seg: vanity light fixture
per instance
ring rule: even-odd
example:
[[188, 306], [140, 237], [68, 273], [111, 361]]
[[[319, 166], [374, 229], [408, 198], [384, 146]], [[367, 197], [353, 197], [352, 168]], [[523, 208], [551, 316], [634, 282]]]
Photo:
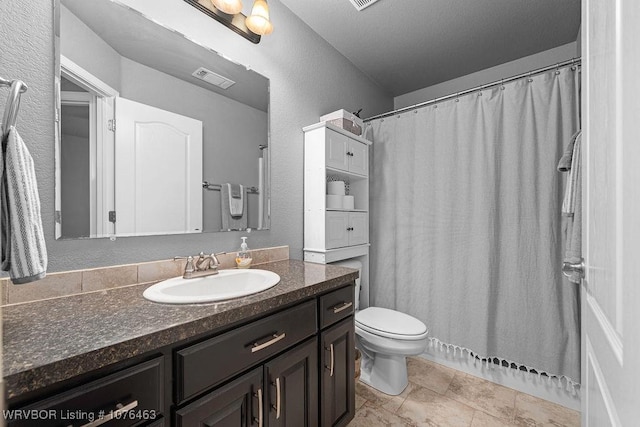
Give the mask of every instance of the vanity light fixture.
[[227, 14], [233, 15], [237, 14], [241, 12], [243, 6], [241, 0], [211, 0], [211, 3], [219, 10]]
[[248, 17], [241, 13], [242, 7], [242, 0], [183, 0], [248, 40], [255, 44], [260, 42], [261, 36], [269, 34], [273, 31], [273, 26], [269, 19], [269, 12], [266, 0], [255, 0], [252, 10], [251, 15]]
[[273, 26], [269, 19], [269, 10], [266, 0], [255, 0], [250, 16], [246, 18], [246, 24], [250, 31], [260, 35], [269, 35], [273, 30]]

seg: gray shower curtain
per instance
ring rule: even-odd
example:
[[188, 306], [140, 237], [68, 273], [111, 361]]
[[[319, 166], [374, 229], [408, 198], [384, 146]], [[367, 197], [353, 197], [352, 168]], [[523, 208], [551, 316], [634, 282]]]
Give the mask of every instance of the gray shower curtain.
[[468, 349], [483, 357], [496, 357], [579, 382], [580, 376], [579, 310], [577, 286], [564, 279], [560, 270], [563, 254], [561, 203], [564, 177], [555, 170], [564, 146], [578, 127], [578, 91], [579, 73], [567, 67], [455, 99], [392, 117], [373, 121], [373, 164], [371, 194], [371, 304], [400, 310], [421, 319], [430, 329], [430, 336], [442, 342]]

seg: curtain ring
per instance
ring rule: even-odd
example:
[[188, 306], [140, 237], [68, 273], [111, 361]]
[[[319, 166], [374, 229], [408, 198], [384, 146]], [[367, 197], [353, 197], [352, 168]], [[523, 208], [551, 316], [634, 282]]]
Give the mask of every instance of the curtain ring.
[[572, 58], [572, 64], [571, 69], [572, 71], [576, 71], [577, 69], [577, 68], [575, 64], [575, 58]]
[[459, 92], [456, 92], [455, 102], [459, 102]]
[[556, 69], [555, 74], [557, 75], [561, 74], [559, 70], [559, 63], [556, 64]]
[[530, 83], [533, 82], [532, 76], [532, 72], [531, 71], [528, 75], [527, 83], [528, 82]]
[[504, 83], [504, 79], [505, 78], [501, 79], [501, 83], [500, 88], [501, 90], [505, 90]]

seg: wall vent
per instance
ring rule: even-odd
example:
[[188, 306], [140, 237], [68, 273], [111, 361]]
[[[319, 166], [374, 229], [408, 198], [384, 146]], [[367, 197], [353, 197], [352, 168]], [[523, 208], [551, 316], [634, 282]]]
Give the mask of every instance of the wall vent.
[[362, 11], [362, 10], [378, 1], [379, 0], [349, 0], [358, 11]]
[[225, 77], [211, 71], [203, 67], [200, 67], [192, 74], [193, 76], [223, 89], [227, 89], [236, 83], [235, 82]]

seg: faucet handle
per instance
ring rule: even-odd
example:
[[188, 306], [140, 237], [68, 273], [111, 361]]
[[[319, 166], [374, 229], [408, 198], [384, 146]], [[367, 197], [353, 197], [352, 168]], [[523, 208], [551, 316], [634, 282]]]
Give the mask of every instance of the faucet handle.
[[186, 279], [191, 278], [192, 274], [195, 270], [194, 264], [194, 260], [193, 256], [189, 256], [185, 257], [181, 256], [177, 256], [173, 258], [175, 259], [173, 260], [182, 260], [186, 259], [187, 260], [183, 276]]
[[220, 262], [217, 257], [219, 255], [223, 255], [228, 253], [226, 252], [220, 252], [218, 253], [212, 253], [210, 256], [214, 263], [215, 268], [216, 267], [220, 265]]

